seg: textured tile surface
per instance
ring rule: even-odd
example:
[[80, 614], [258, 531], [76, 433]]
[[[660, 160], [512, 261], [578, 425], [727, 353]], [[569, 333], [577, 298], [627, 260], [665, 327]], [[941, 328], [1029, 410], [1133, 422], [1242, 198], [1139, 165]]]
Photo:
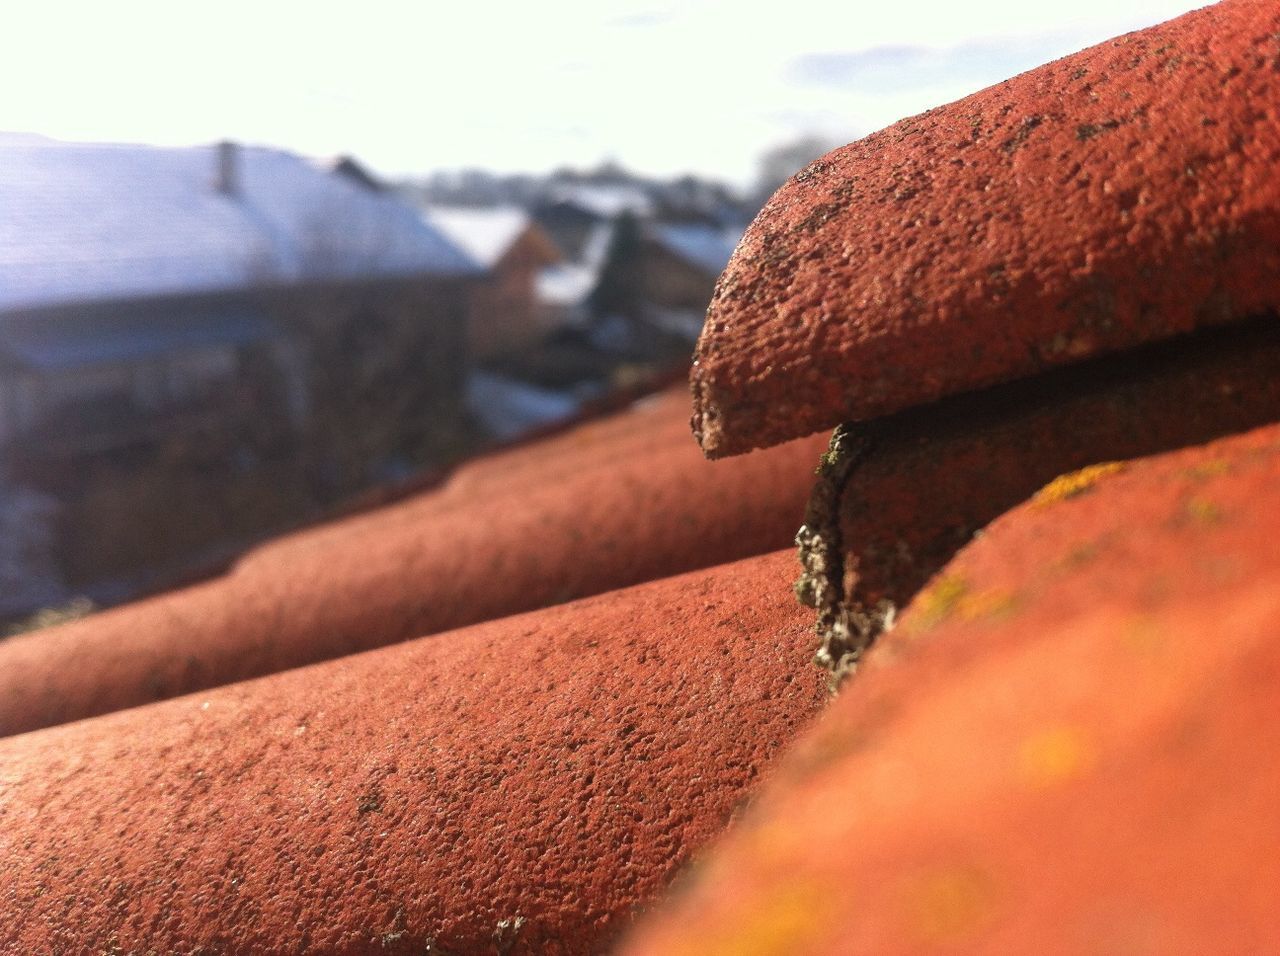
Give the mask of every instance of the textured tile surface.
[[16, 733], [232, 682], [787, 546], [801, 520], [822, 439], [807, 440], [732, 462], [708, 464], [687, 435], [688, 397], [681, 388], [615, 418], [468, 465], [438, 491], [282, 539], [251, 553], [226, 576], [188, 589], [113, 610], [58, 628], [0, 642], [0, 733]]
[[358, 953], [555, 954], [600, 952], [640, 905], [650, 903], [695, 848], [719, 832], [771, 759], [827, 699], [821, 676], [809, 664], [810, 620], [789, 593], [794, 557], [788, 551], [154, 705], [0, 741], [0, 953]]
[[1280, 322], [1267, 320], [1089, 362], [1088, 367], [1050, 374], [894, 416], [877, 423], [872, 451], [851, 473], [839, 501], [839, 539], [843, 546], [846, 596], [871, 604], [887, 596], [901, 607], [974, 533], [1056, 476], [1101, 461], [1146, 455], [1192, 445], [1280, 419]]
[[713, 458], [769, 445], [847, 420], [871, 418], [957, 392], [1026, 376], [1089, 356], [1255, 314], [1280, 302], [1280, 71], [1280, 10], [1272, 0], [1229, 0], [1163, 25], [1118, 38], [897, 124], [827, 155], [779, 190], [751, 227], [718, 285], [698, 349], [694, 372], [695, 430]]
[[1121, 952], [1147, 954], [1268, 951], [1280, 935], [1280, 735], [1273, 716], [1280, 685], [1280, 572], [1279, 425], [1154, 458], [1085, 469], [1052, 482], [1027, 503], [998, 520], [921, 593], [818, 725], [789, 755], [752, 813], [706, 858], [693, 887], [624, 950], [628, 955], [739, 954]]

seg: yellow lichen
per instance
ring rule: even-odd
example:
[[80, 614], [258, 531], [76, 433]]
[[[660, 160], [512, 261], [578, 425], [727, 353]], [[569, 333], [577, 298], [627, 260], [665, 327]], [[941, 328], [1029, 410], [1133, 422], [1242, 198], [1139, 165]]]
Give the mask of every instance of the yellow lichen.
[[951, 618], [967, 621], [1007, 616], [1017, 608], [1017, 597], [1010, 592], [995, 588], [974, 591], [963, 577], [958, 575], [943, 575], [917, 596], [908, 609], [908, 631], [915, 633], [926, 631]]
[[923, 943], [936, 945], [956, 944], [972, 938], [993, 916], [997, 897], [995, 883], [987, 873], [974, 865], [940, 867], [918, 874], [906, 884], [904, 896], [908, 934]]
[[834, 899], [829, 888], [808, 884], [783, 883], [759, 898], [752, 898], [737, 918], [717, 920], [708, 931], [694, 925], [682, 934], [681, 947], [672, 951], [674, 956], [699, 956], [712, 952], [726, 956], [783, 956], [815, 947], [827, 931]]
[[1186, 477], [1196, 480], [1205, 480], [1221, 476], [1231, 471], [1231, 463], [1225, 459], [1215, 458], [1200, 463], [1186, 469], [1184, 473]]
[[1204, 497], [1198, 496], [1190, 499], [1185, 503], [1184, 510], [1186, 517], [1199, 524], [1218, 524], [1222, 519], [1222, 512], [1220, 507], [1214, 502]]
[[1157, 655], [1165, 651], [1168, 640], [1167, 631], [1158, 617], [1148, 614], [1137, 614], [1128, 620], [1118, 633], [1123, 646], [1136, 653], [1143, 655]]
[[1088, 772], [1094, 762], [1096, 749], [1087, 734], [1080, 728], [1069, 726], [1058, 726], [1043, 730], [1026, 739], [1019, 752], [1019, 769], [1023, 780], [1035, 787], [1048, 787], [1067, 782]]
[[927, 630], [949, 617], [959, 603], [969, 592], [969, 586], [965, 579], [957, 575], [943, 575], [937, 579], [914, 599], [909, 608], [911, 612], [910, 620], [912, 630]]
[[1077, 496], [1089, 490], [1102, 478], [1122, 471], [1125, 466], [1123, 462], [1106, 462], [1093, 465], [1059, 476], [1041, 489], [1032, 499], [1038, 507], [1045, 507], [1066, 499]]
[[1003, 618], [1013, 613], [1017, 605], [1017, 598], [1013, 593], [998, 589], [987, 589], [963, 597], [958, 603], [955, 610], [956, 615], [963, 620], [970, 621], [984, 619]]

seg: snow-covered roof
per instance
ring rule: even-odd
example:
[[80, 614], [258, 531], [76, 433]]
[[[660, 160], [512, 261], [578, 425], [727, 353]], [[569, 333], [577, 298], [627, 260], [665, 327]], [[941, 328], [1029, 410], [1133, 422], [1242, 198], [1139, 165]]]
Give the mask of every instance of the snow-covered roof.
[[650, 236], [671, 253], [710, 274], [717, 275], [723, 271], [742, 236], [741, 230], [726, 230], [699, 224], [655, 224], [650, 227]]
[[613, 239], [614, 227], [612, 223], [604, 223], [594, 226], [590, 231], [582, 248], [579, 261], [584, 264], [598, 271], [603, 265], [608, 256], [609, 250]]
[[478, 271], [471, 260], [397, 197], [363, 188], [349, 177], [335, 175], [295, 154], [262, 147], [233, 147], [234, 192], [216, 189], [219, 146], [164, 148], [136, 145], [73, 144], [26, 136], [0, 135], [0, 309], [242, 288], [265, 283], [422, 274], [466, 274]]
[[599, 276], [599, 270], [579, 263], [564, 263], [545, 268], [539, 272], [536, 281], [536, 293], [538, 300], [548, 305], [565, 306], [574, 306], [583, 303], [597, 283]]
[[430, 207], [424, 214], [428, 222], [438, 229], [482, 267], [492, 268], [531, 225], [531, 219], [525, 211], [515, 207], [477, 208], [459, 207]]
[[612, 219], [624, 212], [629, 212], [640, 217], [647, 217], [653, 213], [653, 203], [646, 191], [638, 185], [626, 184], [609, 185], [593, 184], [563, 185], [552, 192], [552, 200], [572, 204], [601, 218]]
[[559, 263], [542, 269], [536, 277], [536, 295], [543, 304], [563, 307], [582, 306], [598, 282], [601, 271], [606, 260], [614, 229], [613, 222], [604, 222], [593, 227], [584, 243], [579, 261]]

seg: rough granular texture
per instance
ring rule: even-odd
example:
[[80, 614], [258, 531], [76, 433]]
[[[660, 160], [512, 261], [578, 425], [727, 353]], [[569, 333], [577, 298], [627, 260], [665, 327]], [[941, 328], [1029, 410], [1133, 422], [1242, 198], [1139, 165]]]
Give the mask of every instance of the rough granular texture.
[[1115, 39], [875, 133], [812, 164], [777, 193], [754, 222], [718, 284], [696, 355], [694, 428], [707, 455], [720, 457], [779, 442], [845, 421], [870, 419], [947, 395], [1031, 375], [1065, 363], [1259, 313], [1280, 303], [1280, 8], [1273, 0], [1227, 0], [1166, 24]]
[[1092, 468], [1048, 486], [1042, 494], [995, 522], [918, 596], [827, 713], [784, 760], [754, 808], [704, 860], [691, 887], [623, 951], [628, 956], [750, 953], [754, 956], [811, 956], [850, 953], [1247, 953], [1272, 951], [1280, 933], [1280, 735], [1275, 718], [1280, 685], [1280, 496], [1280, 426], [1275, 426], [1149, 459]]
[[808, 665], [809, 621], [790, 595], [790, 550], [211, 691], [0, 741], [0, 953], [465, 954], [589, 954], [602, 952], [639, 906], [652, 902], [692, 851], [721, 830], [775, 755], [828, 699], [821, 675]]
[[0, 735], [17, 733], [229, 683], [788, 546], [802, 517], [814, 462], [824, 443], [818, 438], [727, 463], [708, 464], [687, 436], [688, 396], [681, 388], [618, 417], [466, 466], [440, 490], [282, 539], [248, 554], [224, 577], [63, 626], [0, 642]]
[[[840, 624], [870, 614], [885, 601], [900, 609], [978, 530], [1058, 475], [1096, 463], [1151, 454], [1206, 441], [1280, 419], [1280, 323], [1270, 317], [1167, 342], [915, 409], [863, 426], [872, 447], [848, 473], [822, 546], [839, 552], [840, 581], [830, 582], [843, 607], [829, 618], [828, 664], [839, 669]], [[857, 629], [845, 627], [857, 639]]]

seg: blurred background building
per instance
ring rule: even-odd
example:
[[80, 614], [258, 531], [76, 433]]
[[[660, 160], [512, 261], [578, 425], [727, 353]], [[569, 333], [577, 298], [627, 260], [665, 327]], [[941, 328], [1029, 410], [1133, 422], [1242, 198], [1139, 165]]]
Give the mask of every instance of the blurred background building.
[[613, 163], [597, 171], [490, 181], [479, 192], [472, 176], [386, 184], [351, 157], [320, 161], [276, 149], [224, 142], [196, 147], [68, 143], [27, 134], [0, 138], [0, 436], [0, 519], [7, 532], [0, 562], [0, 616], [12, 620], [85, 594], [94, 603], [113, 603], [211, 567], [256, 539], [325, 514], [371, 490], [428, 475], [486, 446], [572, 416], [614, 391], [666, 379], [686, 364], [715, 281], [753, 210], [722, 185], [689, 177], [669, 182], [632, 176]]
[[453, 462], [681, 374], [718, 275], [747, 224], [778, 184], [821, 153], [899, 118], [1113, 34], [1181, 12], [1187, 0], [1081, 0], [1069, 10], [991, 0], [962, 7], [862, 6], [819, 0], [804, 19], [712, 0], [504, 6], [500, 30], [489, 7], [375, 1], [360, 19], [311, 5], [226, 2], [207, 17], [151, 0], [25, 6], [7, 22], [13, 42], [0, 67], [0, 118], [0, 158], [0, 629], [38, 610], [112, 603], [213, 570], [251, 542], [442, 474]]

